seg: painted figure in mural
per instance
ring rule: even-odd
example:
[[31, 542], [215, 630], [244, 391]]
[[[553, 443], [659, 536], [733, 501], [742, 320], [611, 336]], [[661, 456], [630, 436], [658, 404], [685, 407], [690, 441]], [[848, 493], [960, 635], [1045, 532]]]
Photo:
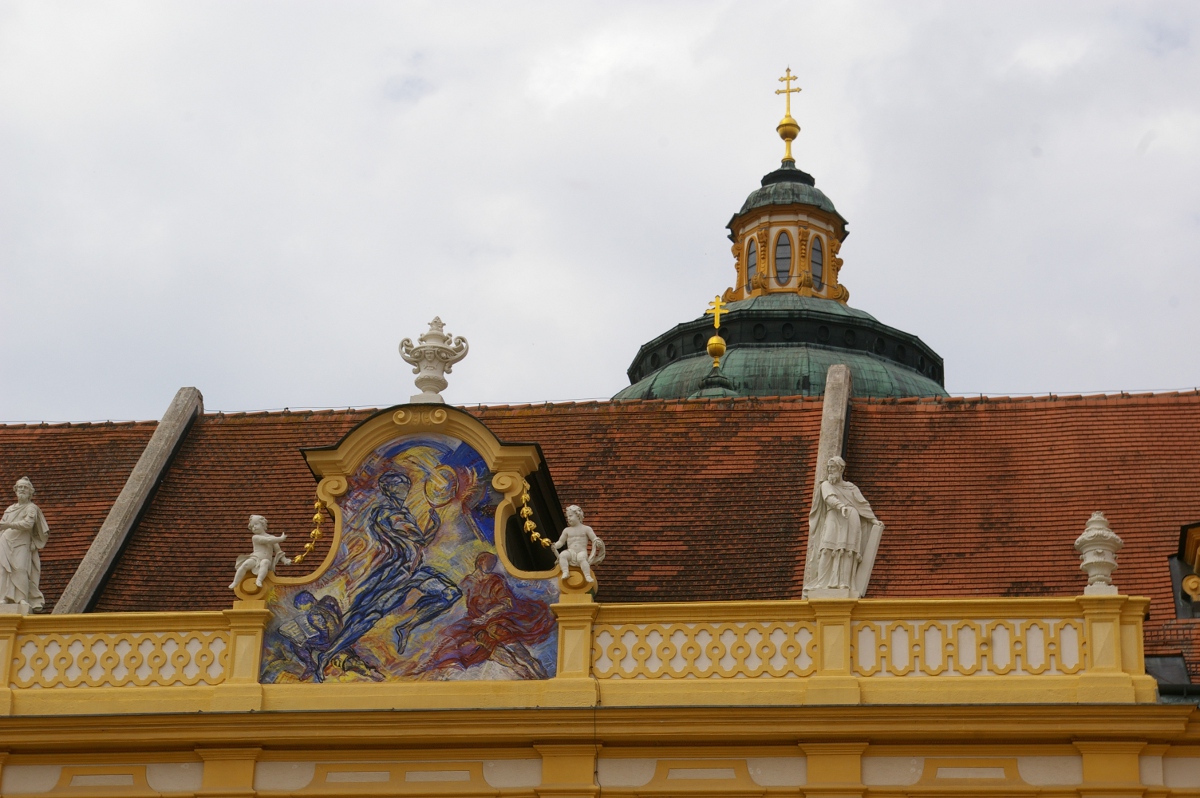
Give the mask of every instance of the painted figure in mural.
[[[300, 680], [317, 679], [318, 656], [327, 651], [344, 627], [341, 607], [333, 596], [325, 595], [318, 600], [311, 592], [304, 590], [293, 598], [293, 606], [303, 613], [279, 627], [288, 647], [304, 668]], [[347, 673], [356, 673], [380, 682], [384, 676], [358, 652], [351, 644], [337, 654], [329, 663]]]
[[[561, 573], [560, 579], [568, 578], [570, 565], [576, 565], [582, 572], [587, 582], [595, 582], [590, 565], [601, 563], [605, 555], [605, 548], [602, 540], [596, 536], [592, 528], [583, 524], [584, 513], [578, 505], [570, 505], [566, 510], [568, 525], [563, 531], [554, 548], [561, 551], [559, 558]], [[591, 541], [591, 552], [589, 555], [588, 546]]]
[[396, 654], [403, 654], [413, 629], [445, 613], [461, 596], [461, 591], [449, 577], [422, 563], [424, 548], [432, 542], [441, 523], [436, 511], [431, 510], [427, 527], [422, 529], [405, 503], [412, 485], [409, 477], [400, 471], [388, 471], [378, 478], [378, 488], [381, 497], [368, 512], [366, 529], [378, 547], [371, 570], [362, 581], [352, 600], [339, 633], [335, 635], [327, 648], [316, 656], [317, 669], [313, 677], [320, 682], [327, 665], [383, 619], [399, 612], [393, 631]]
[[248, 528], [251, 533], [253, 549], [252, 554], [240, 556], [237, 561], [237, 568], [233, 581], [228, 587], [234, 589], [248, 573], [254, 573], [256, 577], [256, 585], [261, 588], [267, 575], [272, 572], [278, 563], [291, 564], [291, 559], [286, 556], [279, 545], [286, 539], [286, 535], [272, 536], [267, 531], [268, 523], [266, 517], [259, 515], [250, 515]]
[[466, 669], [490, 660], [510, 669], [521, 679], [546, 679], [548, 675], [543, 664], [526, 648], [546, 639], [555, 627], [554, 617], [546, 604], [517, 597], [503, 576], [494, 571], [499, 561], [495, 553], [482, 552], [475, 559], [475, 571], [461, 581], [467, 612], [466, 617], [448, 626], [437, 645], [413, 670], [435, 679], [452, 669]]
[[855, 485], [842, 479], [846, 464], [843, 458], [834, 456], [827, 463], [826, 478], [815, 492], [810, 515], [810, 529], [817, 554], [815, 562], [810, 554], [806, 575], [805, 588], [844, 589], [853, 591], [851, 597], [857, 597], [857, 571], [863, 557], [864, 547], [868, 535], [882, 532], [884, 525], [874, 514], [869, 504]]
[[0, 519], [0, 603], [15, 604], [34, 610], [40, 610], [44, 605], [44, 597], [39, 588], [41, 566], [39, 550], [48, 542], [49, 528], [42, 511], [31, 501], [35, 491], [28, 477], [21, 477], [14, 486], [18, 501], [6, 509]]

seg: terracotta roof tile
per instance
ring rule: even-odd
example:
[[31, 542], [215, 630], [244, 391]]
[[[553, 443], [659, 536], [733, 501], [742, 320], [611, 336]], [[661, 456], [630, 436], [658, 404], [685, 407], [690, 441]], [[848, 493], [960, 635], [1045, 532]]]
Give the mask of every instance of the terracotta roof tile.
[[[602, 601], [764, 598], [784, 598], [800, 591], [790, 564], [802, 555], [802, 536], [795, 527], [799, 511], [793, 485], [811, 480], [811, 462], [819, 431], [821, 403], [814, 400], [745, 399], [732, 402], [678, 401], [562, 404], [468, 408], [506, 442], [540, 442], [562, 501], [583, 505], [590, 521], [611, 546], [602, 581]], [[314, 482], [299, 449], [334, 444], [372, 410], [203, 416], [194, 426], [94, 607], [98, 612], [226, 608], [232, 596], [225, 586], [234, 561], [247, 547], [245, 521], [252, 512], [268, 516], [273, 529], [303, 536], [309, 527]]]
[[871, 585], [873, 596], [1078, 595], [1085, 583], [1073, 544], [1093, 510], [1102, 510], [1125, 543], [1114, 580], [1124, 590], [1153, 598], [1151, 618], [1159, 622], [1175, 616], [1167, 558], [1176, 552], [1180, 525], [1200, 518], [1200, 395], [1192, 393], [1129, 396], [1061, 397], [1015, 400], [979, 399], [905, 406], [857, 401], [852, 406], [848, 477], [857, 483], [888, 525]]
[[[1124, 591], [1152, 597], [1147, 654], [1183, 653], [1200, 678], [1200, 621], [1174, 619], [1168, 559], [1176, 550], [1180, 525], [1200, 519], [1200, 394], [1184, 393], [1081, 397], [951, 398], [905, 401], [855, 400], [851, 412], [848, 478], [856, 482], [888, 525], [870, 590], [875, 597], [938, 596], [1076, 595], [1085, 583], [1072, 545], [1092, 511], [1103, 509], [1126, 544], [1114, 579]], [[602, 601], [655, 601], [799, 597], [821, 401], [801, 398], [728, 400], [599, 402], [466, 408], [507, 442], [539, 442], [563, 503], [579, 503], [610, 548], [601, 573]], [[254, 511], [268, 515], [274, 528], [302, 536], [309, 526], [314, 482], [298, 449], [333, 444], [372, 410], [205, 416], [198, 420], [100, 598], [97, 610], [215, 609], [230, 606], [227, 582], [235, 557], [245, 551], [245, 518]]]
[[50, 529], [49, 541], [41, 553], [41, 588], [46, 597], [45, 612], [50, 611], [81, 561], [155, 429], [155, 422], [35, 425], [0, 425], [0, 487], [5, 493], [4, 507], [13, 501], [11, 487], [20, 476], [28, 476], [36, 487], [35, 501], [44, 512]]
[[[370, 411], [282, 412], [241, 414], [205, 414], [196, 420], [93, 607], [95, 611], [221, 610], [230, 607], [233, 595], [227, 588], [237, 556], [248, 552], [247, 518], [254, 513], [268, 516], [272, 533], [286, 532], [307, 543], [316, 483], [299, 449], [333, 443], [369, 415]], [[304, 564], [280, 573], [302, 573], [324, 556], [325, 548], [320, 546]]]

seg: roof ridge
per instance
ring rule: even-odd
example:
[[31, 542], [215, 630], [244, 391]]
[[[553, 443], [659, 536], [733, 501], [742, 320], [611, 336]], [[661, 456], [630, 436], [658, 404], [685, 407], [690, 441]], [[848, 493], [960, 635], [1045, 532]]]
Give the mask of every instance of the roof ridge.
[[993, 396], [982, 394], [977, 396], [955, 395], [940, 397], [852, 397], [853, 402], [866, 405], [887, 405], [908, 404], [931, 405], [1025, 405], [1062, 403], [1101, 404], [1112, 402], [1122, 402], [1137, 403], [1149, 401], [1168, 401], [1173, 400], [1200, 401], [1200, 388], [1184, 391], [1099, 393], [1095, 394], [1045, 394], [1017, 396]]
[[265, 410], [237, 411], [205, 411], [203, 417], [220, 418], [265, 417], [275, 416], [280, 417], [330, 415], [343, 414], [364, 414], [371, 415], [385, 408], [346, 407], [344, 408], [310, 408], [294, 409], [288, 408]]
[[100, 421], [75, 421], [53, 422], [46, 421], [36, 422], [0, 422], [0, 430], [11, 429], [52, 429], [98, 427], [131, 427], [147, 425], [157, 425], [159, 420], [104, 420]]
[[767, 406], [794, 406], [821, 402], [823, 397], [817, 396], [793, 395], [795, 396], [757, 396], [670, 398], [584, 400], [568, 400], [555, 402], [521, 403], [455, 405], [461, 409], [486, 411], [499, 410], [520, 410], [536, 408], [552, 409], [578, 407], [605, 407], [617, 410], [636, 411], [640, 409], [682, 405], [698, 406], [715, 404], [726, 405], [733, 403], [762, 405]]

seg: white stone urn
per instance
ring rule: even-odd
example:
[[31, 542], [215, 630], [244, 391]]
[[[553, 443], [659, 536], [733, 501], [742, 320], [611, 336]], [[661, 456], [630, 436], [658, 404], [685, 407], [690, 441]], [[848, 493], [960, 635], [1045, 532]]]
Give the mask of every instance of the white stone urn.
[[1085, 588], [1084, 595], [1116, 595], [1119, 591], [1112, 581], [1111, 574], [1118, 566], [1116, 553], [1123, 548], [1123, 540], [1112, 531], [1103, 512], [1098, 511], [1093, 513], [1086, 525], [1083, 534], [1074, 542], [1075, 549], [1080, 552], [1081, 563], [1080, 568], [1088, 574], [1088, 584]]
[[464, 337], [452, 337], [444, 331], [444, 323], [436, 316], [430, 323], [430, 329], [420, 336], [416, 346], [406, 337], [399, 346], [401, 356], [405, 361], [414, 366], [413, 373], [418, 375], [415, 379], [415, 384], [422, 392], [409, 398], [412, 403], [445, 403], [439, 391], [446, 389], [448, 383], [444, 376], [452, 372], [452, 366], [467, 356], [468, 344]]

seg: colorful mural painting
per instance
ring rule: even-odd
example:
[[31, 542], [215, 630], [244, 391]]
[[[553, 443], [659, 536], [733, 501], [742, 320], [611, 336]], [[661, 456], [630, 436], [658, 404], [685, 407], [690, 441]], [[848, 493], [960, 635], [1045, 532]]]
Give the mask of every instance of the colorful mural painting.
[[424, 434], [399, 438], [377, 448], [348, 480], [349, 488], [339, 501], [344, 523], [341, 544], [329, 569], [310, 584], [276, 586], [267, 602], [273, 616], [267, 628], [262, 679], [265, 683], [423, 679], [513, 680], [552, 678], [556, 665], [556, 627], [550, 605], [558, 600], [557, 579], [523, 580], [508, 575], [495, 547], [494, 513], [500, 498], [491, 485], [492, 474], [477, 451], [461, 441], [443, 435]]

